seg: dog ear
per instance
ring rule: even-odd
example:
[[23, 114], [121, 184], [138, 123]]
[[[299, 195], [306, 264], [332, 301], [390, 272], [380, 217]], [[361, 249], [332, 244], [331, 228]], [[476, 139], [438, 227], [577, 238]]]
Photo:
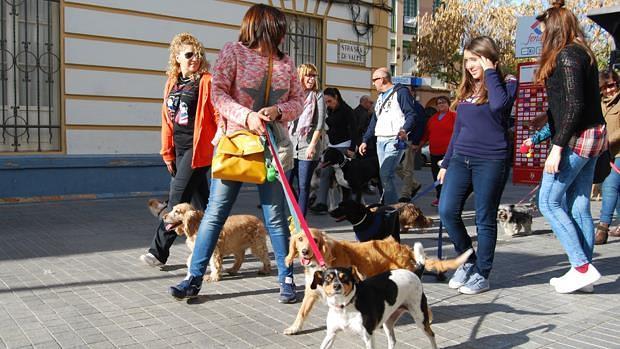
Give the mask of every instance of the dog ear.
[[189, 237], [197, 234], [202, 218], [198, 211], [192, 209], [187, 211], [186, 211], [183, 217], [183, 230], [185, 230], [185, 236]]
[[288, 267], [292, 265], [297, 254], [297, 250], [296, 243], [297, 239], [294, 237], [297, 235], [294, 235], [290, 237], [288, 254], [285, 258], [285, 263]]
[[357, 267], [358, 266], [352, 265], [349, 269], [351, 270], [351, 274], [355, 283], [357, 284], [358, 283], [364, 279], [364, 277]]
[[323, 271], [319, 270], [315, 271], [313, 279], [313, 280], [310, 286], [311, 289], [316, 289], [317, 285], [322, 285], [323, 283]]

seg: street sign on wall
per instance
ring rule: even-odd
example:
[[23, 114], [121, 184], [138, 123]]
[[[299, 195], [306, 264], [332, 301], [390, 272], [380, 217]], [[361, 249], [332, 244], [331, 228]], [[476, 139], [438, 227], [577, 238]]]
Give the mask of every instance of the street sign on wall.
[[338, 57], [338, 63], [352, 64], [366, 66], [366, 57], [369, 51], [369, 47], [362, 43], [351, 41], [338, 39], [338, 49], [337, 53]]
[[515, 58], [521, 58], [536, 57], [540, 56], [542, 48], [542, 36], [541, 23], [536, 20], [535, 16], [526, 16], [517, 18], [516, 40], [515, 47]]

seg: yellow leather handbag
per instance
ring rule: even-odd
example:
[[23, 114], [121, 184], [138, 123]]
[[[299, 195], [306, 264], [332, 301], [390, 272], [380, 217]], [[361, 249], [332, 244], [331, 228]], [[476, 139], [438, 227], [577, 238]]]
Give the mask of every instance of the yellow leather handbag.
[[266, 170], [264, 154], [264, 147], [259, 136], [252, 133], [246, 130], [239, 130], [227, 136], [223, 135], [218, 144], [215, 155], [212, 162], [212, 177], [224, 180], [229, 180], [248, 183], [263, 184], [266, 179]]

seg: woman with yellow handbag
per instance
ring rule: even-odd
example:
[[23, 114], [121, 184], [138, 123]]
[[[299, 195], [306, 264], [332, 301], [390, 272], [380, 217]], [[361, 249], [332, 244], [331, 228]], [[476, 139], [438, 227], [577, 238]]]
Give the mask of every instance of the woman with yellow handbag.
[[[208, 64], [205, 58], [203, 45], [190, 33], [180, 33], [173, 38], [170, 45], [169, 67], [167, 72], [168, 78], [164, 91], [164, 101], [162, 107], [162, 145], [161, 154], [169, 172], [172, 177], [167, 206], [168, 211], [178, 203], [190, 202], [196, 209], [204, 210], [207, 204], [209, 193], [208, 175], [213, 155], [213, 147], [211, 143], [216, 131], [216, 113], [213, 107], [211, 96], [211, 75], [208, 71]], [[148, 252], [140, 256], [140, 260], [147, 265], [157, 267], [165, 264], [169, 256], [169, 251], [177, 235], [174, 230], [169, 230], [161, 220]]]
[[[287, 26], [284, 14], [275, 8], [261, 4], [252, 6], [246, 13], [242, 22], [238, 42], [227, 43], [220, 52], [214, 71], [212, 92], [215, 107], [220, 113], [219, 130], [213, 142], [218, 145], [218, 153], [213, 161], [241, 161], [246, 152], [239, 145], [244, 142], [253, 142], [247, 131], [257, 135], [266, 134], [265, 122], [281, 122], [284, 126], [302, 113], [303, 93], [292, 59], [279, 50], [278, 45], [283, 41]], [[255, 174], [251, 160], [243, 159], [245, 173], [237, 173], [239, 180], [228, 180], [235, 174], [214, 165], [208, 206], [198, 232], [188, 275], [181, 283], [170, 288], [171, 295], [178, 299], [197, 296], [201, 288], [203, 276], [220, 234], [223, 225], [228, 217], [242, 185], [242, 181], [258, 183], [265, 180], [244, 177]], [[296, 295], [292, 267], [287, 267], [284, 261], [288, 251], [290, 233], [288, 229], [285, 198], [280, 184], [276, 181], [257, 184], [266, 227], [270, 236], [278, 269], [278, 280], [280, 284], [280, 303], [296, 303]]]

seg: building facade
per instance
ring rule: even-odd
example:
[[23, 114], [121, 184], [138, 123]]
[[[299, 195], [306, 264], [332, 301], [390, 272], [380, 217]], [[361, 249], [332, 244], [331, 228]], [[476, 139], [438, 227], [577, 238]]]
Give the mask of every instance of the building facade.
[[260, 0], [15, 0], [0, 2], [0, 104], [2, 116], [0, 151], [0, 200], [5, 201], [76, 197], [93, 197], [163, 193], [168, 189], [169, 177], [158, 153], [160, 146], [160, 112], [170, 39], [179, 32], [192, 32], [206, 47], [208, 60], [213, 64], [220, 48], [227, 42], [236, 40], [243, 15], [252, 4], [259, 2], [281, 8], [288, 16], [289, 28], [284, 48], [297, 63], [312, 62], [319, 68], [322, 86], [338, 87], [349, 104], [354, 108], [363, 94], [372, 94], [371, 75], [373, 68], [388, 65], [391, 5], [385, 1]]

